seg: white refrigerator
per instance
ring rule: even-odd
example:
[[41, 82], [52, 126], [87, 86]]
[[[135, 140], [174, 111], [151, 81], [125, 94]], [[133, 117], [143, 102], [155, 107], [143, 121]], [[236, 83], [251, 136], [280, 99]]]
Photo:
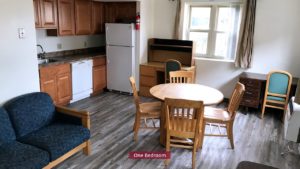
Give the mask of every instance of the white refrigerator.
[[133, 93], [129, 81], [129, 77], [132, 76], [136, 79], [136, 71], [138, 67], [138, 59], [136, 59], [135, 50], [136, 43], [135, 40], [135, 35], [134, 24], [110, 23], [106, 23], [106, 43], [107, 65], [107, 86], [108, 90], [113, 90], [122, 92]]

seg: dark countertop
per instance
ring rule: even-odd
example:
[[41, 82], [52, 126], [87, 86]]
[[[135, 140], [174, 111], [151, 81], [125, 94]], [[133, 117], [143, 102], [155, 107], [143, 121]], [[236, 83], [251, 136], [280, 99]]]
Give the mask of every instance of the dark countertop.
[[55, 57], [50, 57], [46, 59], [50, 59], [55, 60], [55, 62], [51, 62], [47, 63], [39, 64], [39, 68], [53, 65], [57, 65], [61, 64], [75, 62], [73, 61], [86, 60], [95, 58], [99, 58], [104, 57], [107, 55], [103, 52], [99, 52], [101, 53], [96, 53], [80, 54], [70, 55]]

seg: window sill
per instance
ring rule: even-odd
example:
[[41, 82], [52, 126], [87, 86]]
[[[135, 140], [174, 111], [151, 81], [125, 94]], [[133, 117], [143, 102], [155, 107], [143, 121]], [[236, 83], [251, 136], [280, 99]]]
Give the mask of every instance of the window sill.
[[233, 63], [236, 61], [228, 59], [224, 59], [210, 58], [196, 57], [195, 56], [195, 60], [200, 60], [211, 61], [220, 62]]

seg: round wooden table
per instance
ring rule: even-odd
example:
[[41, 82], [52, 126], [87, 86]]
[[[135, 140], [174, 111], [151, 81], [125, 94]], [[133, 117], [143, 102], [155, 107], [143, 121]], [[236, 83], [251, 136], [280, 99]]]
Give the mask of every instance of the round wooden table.
[[[218, 90], [210, 87], [198, 84], [186, 84], [166, 83], [168, 84], [163, 84], [157, 85], [155, 86], [150, 89], [150, 93], [156, 98], [161, 99], [159, 100], [164, 101], [165, 98], [182, 99], [192, 100], [199, 101], [203, 101], [204, 106], [205, 105], [211, 105], [220, 103], [223, 99], [224, 97], [222, 93]], [[162, 108], [162, 112], [160, 120], [160, 142], [161, 144], [165, 145], [166, 136], [165, 133], [165, 122], [164, 105]]]
[[224, 97], [222, 93], [218, 90], [210, 87], [198, 84], [181, 84], [170, 83], [166, 84], [163, 84], [157, 85], [153, 87], [150, 89], [150, 93], [155, 97], [163, 101], [167, 96], [167, 98], [182, 99], [192, 100], [199, 101], [203, 101], [204, 105], [211, 105], [220, 103], [223, 99]]

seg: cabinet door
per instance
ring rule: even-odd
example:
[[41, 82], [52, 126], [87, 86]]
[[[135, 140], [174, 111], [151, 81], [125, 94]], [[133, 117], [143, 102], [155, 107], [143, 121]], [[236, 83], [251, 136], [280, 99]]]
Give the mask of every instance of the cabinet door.
[[38, 28], [42, 27], [41, 21], [40, 10], [40, 1], [38, 0], [33, 0], [34, 15], [35, 21], [35, 27]]
[[58, 0], [58, 12], [59, 32], [58, 30], [59, 35], [63, 36], [64, 35], [74, 35], [75, 33], [74, 15], [74, 0]]
[[53, 75], [53, 77], [42, 78], [40, 81], [41, 91], [44, 92], [48, 93], [51, 97], [55, 104], [56, 102], [57, 104], [57, 84], [56, 79]]
[[117, 13], [116, 20], [119, 21], [135, 21], [136, 13], [136, 2], [118, 2], [120, 3], [116, 3], [116, 7]]
[[107, 83], [106, 82], [106, 66], [104, 65], [102, 66], [97, 66], [93, 68], [93, 93], [96, 93], [101, 91], [105, 88]]
[[96, 2], [94, 1], [92, 5], [92, 33], [95, 34], [99, 34], [104, 33], [104, 6], [102, 2]]
[[91, 18], [92, 20], [91, 12], [92, 8], [91, 1], [89, 0], [75, 0], [75, 15], [76, 35], [86, 35], [91, 34]]
[[105, 18], [105, 23], [114, 23], [116, 22], [117, 12], [116, 7], [116, 3], [112, 2], [107, 2], [109, 3], [105, 3], [105, 16], [104, 14]]
[[71, 74], [69, 73], [65, 73], [63, 74], [58, 74], [57, 77], [57, 98], [58, 104], [65, 104], [69, 103], [72, 97], [72, 89]]
[[55, 0], [40, 0], [41, 13], [40, 17], [41, 16], [42, 27], [45, 28], [57, 28], [57, 1]]

